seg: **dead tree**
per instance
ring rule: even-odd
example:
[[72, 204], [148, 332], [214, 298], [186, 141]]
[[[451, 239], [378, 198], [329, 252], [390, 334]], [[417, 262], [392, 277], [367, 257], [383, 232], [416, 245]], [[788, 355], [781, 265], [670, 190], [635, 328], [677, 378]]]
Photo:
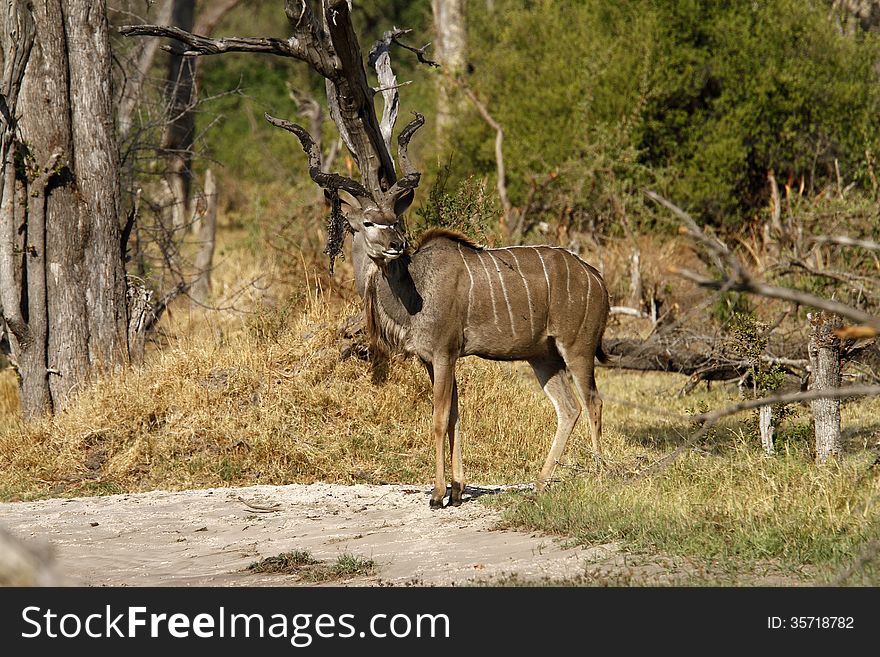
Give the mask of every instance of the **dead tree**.
[[[843, 324], [838, 317], [827, 312], [811, 313], [809, 317], [811, 327], [809, 349], [812, 382], [811, 390], [825, 390], [838, 388], [841, 383], [841, 340], [834, 332]], [[820, 464], [833, 457], [838, 458], [842, 453], [840, 414], [840, 399], [815, 399], [811, 403], [814, 421], [816, 460]]]
[[118, 153], [110, 92], [111, 62], [105, 5], [82, 0], [49, 0], [37, 3], [18, 0], [5, 3], [0, 34], [3, 53], [3, 121], [2, 202], [0, 208], [0, 300], [20, 378], [21, 406], [25, 418], [60, 409], [72, 394], [100, 372], [109, 372], [129, 362], [127, 283], [123, 264]]
[[205, 174], [204, 193], [204, 214], [198, 223], [201, 246], [195, 260], [196, 278], [192, 285], [191, 292], [192, 301], [196, 304], [205, 304], [211, 289], [211, 276], [215, 246], [217, 215], [217, 192], [215, 179], [212, 171], [208, 169]]
[[[391, 69], [388, 53], [392, 44], [402, 45], [399, 39], [408, 31], [396, 29], [385, 33], [372, 49], [370, 59], [377, 73], [379, 87], [375, 90], [368, 82], [362, 54], [352, 23], [349, 3], [345, 0], [285, 0], [285, 10], [291, 30], [289, 39], [231, 37], [214, 39], [172, 27], [151, 25], [125, 26], [119, 29], [122, 35], [160, 36], [175, 39], [186, 46], [181, 54], [187, 57], [235, 52], [265, 53], [301, 60], [325, 78], [330, 115], [360, 170], [361, 180], [356, 190], [346, 184], [337, 187], [350, 193], [365, 190], [377, 210], [388, 210], [404, 192], [410, 192], [418, 185], [419, 173], [413, 173], [398, 180], [391, 152], [392, 130], [396, 120], [399, 104], [396, 79]], [[333, 188], [340, 177], [322, 171], [319, 156], [317, 161], [309, 163], [329, 184], [324, 187]], [[355, 265], [355, 281], [359, 293], [363, 295], [365, 283], [363, 268]], [[385, 108], [380, 122], [372, 100], [378, 92], [382, 94]], [[353, 249], [355, 262], [363, 262], [361, 247], [356, 241]], [[277, 126], [287, 127], [286, 122], [266, 117]], [[340, 248], [342, 235], [338, 235], [338, 243], [332, 248]], [[336, 211], [337, 232], [341, 214]]]

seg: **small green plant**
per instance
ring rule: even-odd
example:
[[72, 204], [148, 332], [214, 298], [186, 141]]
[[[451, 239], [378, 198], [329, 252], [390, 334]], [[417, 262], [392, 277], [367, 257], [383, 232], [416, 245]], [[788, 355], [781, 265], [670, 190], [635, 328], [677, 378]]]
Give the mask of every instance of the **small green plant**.
[[330, 568], [330, 572], [336, 577], [341, 578], [363, 575], [370, 575], [374, 573], [376, 569], [376, 564], [374, 560], [359, 556], [345, 553], [339, 556], [335, 564]]
[[[771, 394], [781, 388], [785, 382], [785, 370], [777, 363], [769, 363], [763, 358], [768, 342], [768, 327], [751, 313], [734, 312], [728, 323], [729, 345], [734, 354], [750, 363], [748, 374], [752, 382], [751, 391], [753, 399]], [[783, 404], [775, 404], [772, 409], [772, 420], [777, 426], [795, 414], [796, 410]], [[759, 435], [759, 410], [752, 413], [749, 430], [754, 436]]]
[[449, 192], [450, 165], [448, 163], [440, 168], [437, 178], [429, 193], [425, 204], [416, 212], [420, 231], [435, 227], [446, 228], [458, 231], [479, 242], [486, 243], [493, 226], [497, 225], [499, 213], [494, 194], [487, 193], [485, 181], [471, 176], [464, 180], [453, 193]]

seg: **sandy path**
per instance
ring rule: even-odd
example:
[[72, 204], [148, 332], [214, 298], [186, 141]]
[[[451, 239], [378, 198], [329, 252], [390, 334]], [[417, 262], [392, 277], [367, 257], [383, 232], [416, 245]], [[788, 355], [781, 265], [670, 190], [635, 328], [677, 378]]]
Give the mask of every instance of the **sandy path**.
[[[50, 543], [61, 570], [73, 584], [92, 586], [285, 585], [304, 584], [294, 575], [254, 574], [244, 569], [256, 560], [294, 550], [307, 550], [316, 558], [330, 562], [345, 554], [373, 559], [378, 567], [375, 574], [332, 583], [336, 585], [462, 585], [514, 576], [521, 580], [575, 577], [584, 573], [585, 566], [592, 570], [609, 566], [620, 556], [612, 546], [593, 548], [567, 548], [556, 538], [529, 533], [493, 530], [499, 515], [474, 499], [458, 507], [431, 512], [427, 503], [429, 490], [416, 487], [314, 484], [310, 485], [264, 486], [149, 493], [0, 504], [0, 523], [25, 541]], [[275, 512], [263, 512], [248, 505], [276, 508]]]

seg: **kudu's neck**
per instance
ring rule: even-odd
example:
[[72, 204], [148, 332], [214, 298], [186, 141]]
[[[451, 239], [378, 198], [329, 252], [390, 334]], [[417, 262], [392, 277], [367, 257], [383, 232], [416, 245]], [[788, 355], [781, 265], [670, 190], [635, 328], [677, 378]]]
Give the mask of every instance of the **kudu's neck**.
[[376, 266], [366, 254], [364, 238], [360, 232], [354, 233], [352, 244], [352, 262], [354, 270], [356, 291], [363, 300], [365, 297], [367, 282], [370, 274], [370, 268]]
[[406, 344], [414, 315], [422, 310], [423, 300], [412, 277], [411, 259], [408, 253], [381, 268], [368, 257], [364, 250], [362, 240], [356, 234], [353, 246], [353, 256], [355, 272], [356, 286], [363, 299], [368, 328], [372, 341], [387, 352], [406, 351]]

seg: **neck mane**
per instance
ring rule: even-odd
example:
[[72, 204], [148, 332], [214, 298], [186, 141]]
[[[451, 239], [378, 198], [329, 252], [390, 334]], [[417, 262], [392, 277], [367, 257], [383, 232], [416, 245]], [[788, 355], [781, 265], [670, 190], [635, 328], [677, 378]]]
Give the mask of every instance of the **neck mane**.
[[432, 242], [442, 239], [447, 239], [458, 243], [473, 249], [480, 250], [484, 248], [483, 246], [478, 244], [470, 238], [462, 233], [451, 229], [439, 227], [433, 227], [421, 234], [412, 251], [413, 255]]

